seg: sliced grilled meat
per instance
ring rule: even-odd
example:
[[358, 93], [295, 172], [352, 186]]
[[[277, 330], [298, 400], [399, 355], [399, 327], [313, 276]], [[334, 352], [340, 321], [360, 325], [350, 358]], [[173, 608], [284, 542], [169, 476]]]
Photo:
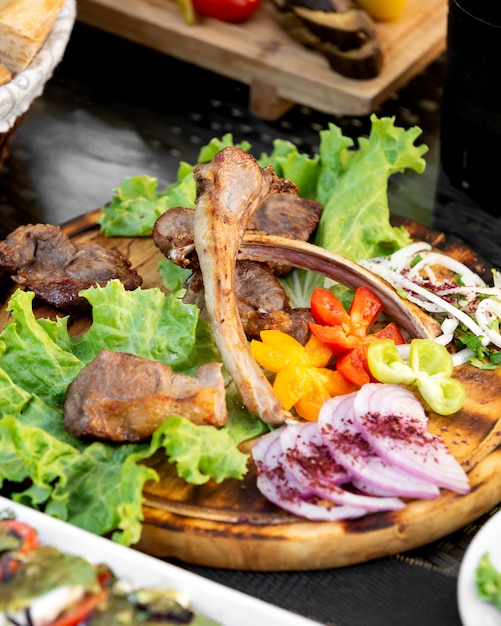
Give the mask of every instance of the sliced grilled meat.
[[[237, 296], [238, 313], [246, 335], [248, 339], [259, 339], [261, 330], [278, 329], [295, 337], [300, 343], [305, 344], [310, 334], [308, 322], [313, 321], [310, 308], [301, 308], [295, 309], [290, 307], [289, 300], [283, 288], [271, 270], [263, 264], [250, 261], [241, 261], [236, 263], [235, 270], [235, 289]], [[184, 298], [185, 302], [197, 305], [201, 312], [201, 317], [207, 319], [205, 308], [203, 282], [200, 270], [193, 273], [185, 284], [187, 291]]]
[[60, 227], [48, 224], [30, 224], [19, 227], [0, 243], [0, 267], [15, 273], [10, 276], [15, 282], [34, 292], [38, 297], [56, 308], [71, 312], [89, 309], [90, 305], [86, 299], [78, 295], [80, 291], [96, 285], [104, 286], [110, 279], [119, 279], [127, 290], [132, 290], [142, 285], [142, 277], [131, 266], [130, 261], [117, 250], [105, 248], [95, 244], [75, 244], [61, 231]]
[[194, 244], [194, 217], [195, 213], [194, 209], [187, 207], [172, 207], [161, 215], [155, 222], [152, 235], [155, 244], [165, 257], [177, 265], [189, 269], [198, 269], [199, 266]]
[[69, 433], [77, 437], [87, 437], [118, 442], [137, 442], [149, 438], [164, 421], [174, 415], [184, 416], [196, 424], [225, 425], [227, 418], [224, 381], [219, 362], [201, 365], [195, 377], [174, 373], [170, 367], [158, 362], [126, 353], [103, 350], [78, 375], [68, 387], [64, 408], [64, 424]]
[[[308, 241], [318, 225], [323, 205], [313, 200], [302, 198], [294, 193], [278, 193], [266, 198], [256, 209], [249, 219], [247, 230], [255, 230], [279, 236]], [[153, 231], [153, 238], [156, 245], [164, 255], [176, 264], [183, 267], [197, 269], [198, 263], [194, 247], [194, 210], [186, 207], [173, 207], [161, 215], [156, 221]], [[268, 263], [276, 275], [286, 275], [292, 268], [286, 264], [274, 263]]]

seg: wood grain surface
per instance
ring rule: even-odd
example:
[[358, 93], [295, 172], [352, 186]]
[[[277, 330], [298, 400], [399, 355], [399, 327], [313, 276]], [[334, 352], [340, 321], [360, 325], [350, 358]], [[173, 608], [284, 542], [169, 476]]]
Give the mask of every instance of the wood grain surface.
[[250, 108], [257, 116], [270, 120], [278, 119], [295, 104], [305, 105], [325, 113], [340, 115], [367, 115], [440, 55], [445, 49], [447, 0], [409, 0], [399, 18], [392, 22], [377, 22], [376, 28], [384, 56], [384, 65], [380, 76], [369, 80], [349, 79], [334, 72], [321, 54], [307, 49], [289, 37], [276, 21], [277, 9], [271, 0], [263, 0], [260, 10], [244, 23], [234, 24], [199, 16], [195, 24], [189, 25], [185, 23], [175, 0], [78, 0], [77, 20], [248, 85], [250, 89]]
[[[429, 430], [440, 435], [468, 473], [472, 490], [465, 496], [445, 490], [434, 501], [409, 500], [404, 510], [371, 514], [359, 519], [342, 522], [310, 522], [282, 511], [267, 501], [257, 490], [255, 465], [249, 460], [249, 471], [242, 481], [228, 479], [217, 485], [213, 480], [202, 486], [190, 485], [177, 476], [175, 469], [163, 454], [158, 453], [148, 462], [159, 473], [160, 481], [146, 483], [144, 491], [144, 520], [142, 537], [135, 548], [158, 557], [176, 558], [189, 563], [220, 568], [260, 571], [300, 570], [341, 567], [412, 549], [443, 537], [473, 521], [501, 501], [501, 370], [481, 371], [465, 364], [455, 372], [466, 388], [467, 396], [463, 408], [451, 418], [430, 414]], [[99, 212], [94, 212], [65, 224], [64, 228], [76, 241], [98, 243], [106, 247], [115, 247], [128, 256], [144, 280], [143, 287], [161, 286], [157, 266], [162, 257], [150, 238], [104, 238], [96, 225]], [[415, 238], [424, 239], [459, 258], [480, 271], [484, 269], [482, 261], [452, 238], [404, 220], [404, 224]], [[56, 314], [45, 306], [36, 309], [37, 315]], [[0, 326], [8, 320], [8, 313], [4, 310], [0, 317]], [[83, 328], [77, 323], [71, 326], [77, 333]], [[251, 449], [252, 441], [242, 446], [246, 452]]]

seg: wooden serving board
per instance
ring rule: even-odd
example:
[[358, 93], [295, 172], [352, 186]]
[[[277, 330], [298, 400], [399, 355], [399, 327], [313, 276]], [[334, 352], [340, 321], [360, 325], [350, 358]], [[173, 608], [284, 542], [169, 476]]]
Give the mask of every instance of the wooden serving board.
[[[311, 522], [286, 513], [268, 502], [257, 490], [255, 465], [249, 460], [249, 472], [242, 481], [228, 479], [217, 485], [213, 480], [202, 486], [191, 485], [178, 477], [174, 468], [163, 454], [158, 453], [149, 463], [159, 473], [160, 481], [146, 483], [144, 491], [144, 520], [142, 536], [135, 548], [153, 555], [211, 567], [258, 571], [307, 570], [346, 566], [409, 550], [446, 536], [475, 520], [501, 501], [501, 370], [483, 372], [466, 364], [457, 370], [457, 375], [466, 387], [467, 395], [463, 408], [453, 417], [430, 416], [430, 430], [440, 435], [469, 474], [471, 492], [464, 496], [444, 490], [436, 500], [410, 500], [405, 509], [394, 512], [373, 513], [360, 519], [343, 522]], [[107, 247], [115, 247], [128, 256], [144, 280], [143, 287], [161, 286], [156, 266], [163, 257], [150, 238], [104, 238], [96, 225], [99, 215], [97, 211], [67, 223], [63, 229], [78, 242], [95, 242]], [[456, 240], [411, 222], [399, 219], [416, 239], [426, 240], [481, 271], [482, 264], [469, 249], [459, 245]], [[36, 315], [54, 315], [55, 311], [40, 306]], [[0, 317], [0, 328], [9, 319], [5, 307]], [[76, 334], [83, 329], [77, 320], [71, 327]], [[242, 448], [249, 452], [252, 442], [248, 442]]]
[[363, 115], [368, 114], [421, 71], [445, 50], [447, 7], [447, 0], [409, 0], [399, 18], [393, 22], [378, 22], [376, 26], [384, 57], [384, 66], [380, 76], [369, 80], [358, 80], [346, 78], [333, 71], [321, 54], [307, 49], [289, 37], [276, 21], [278, 11], [271, 0], [263, 0], [260, 9], [244, 23], [233, 24], [199, 16], [195, 24], [186, 25], [175, 0], [78, 0], [77, 19], [83, 23], [93, 26], [248, 85], [250, 89], [250, 108], [258, 116], [268, 120], [278, 119], [295, 104], [304, 105], [325, 113], [337, 115]]

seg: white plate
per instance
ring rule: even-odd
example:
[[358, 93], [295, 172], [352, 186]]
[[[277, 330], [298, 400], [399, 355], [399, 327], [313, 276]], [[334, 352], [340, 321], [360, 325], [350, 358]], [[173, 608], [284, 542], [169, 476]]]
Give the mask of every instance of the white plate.
[[199, 576], [160, 560], [93, 534], [19, 504], [0, 496], [0, 510], [9, 509], [16, 513], [16, 518], [33, 526], [38, 532], [42, 543], [56, 547], [62, 551], [79, 555], [94, 563], [107, 563], [119, 578], [131, 581], [135, 585], [160, 585], [186, 593], [194, 609], [200, 613], [217, 621], [224, 626], [256, 626], [256, 624], [272, 624], [276, 626], [318, 626], [318, 622], [307, 619], [245, 594]]
[[499, 511], [488, 520], [475, 536], [467, 549], [461, 565], [458, 580], [458, 607], [463, 626], [501, 626], [501, 610], [479, 598], [475, 584], [475, 573], [482, 555], [488, 552], [494, 566], [501, 572], [501, 511]]

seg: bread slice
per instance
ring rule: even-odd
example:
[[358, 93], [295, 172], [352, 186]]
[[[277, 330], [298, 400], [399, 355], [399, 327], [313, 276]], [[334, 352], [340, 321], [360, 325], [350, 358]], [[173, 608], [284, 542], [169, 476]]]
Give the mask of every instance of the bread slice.
[[4, 64], [13, 75], [25, 69], [43, 44], [66, 0], [0, 0], [0, 63]]
[[9, 82], [12, 78], [12, 74], [4, 64], [0, 63], [0, 86], [1, 86]]

